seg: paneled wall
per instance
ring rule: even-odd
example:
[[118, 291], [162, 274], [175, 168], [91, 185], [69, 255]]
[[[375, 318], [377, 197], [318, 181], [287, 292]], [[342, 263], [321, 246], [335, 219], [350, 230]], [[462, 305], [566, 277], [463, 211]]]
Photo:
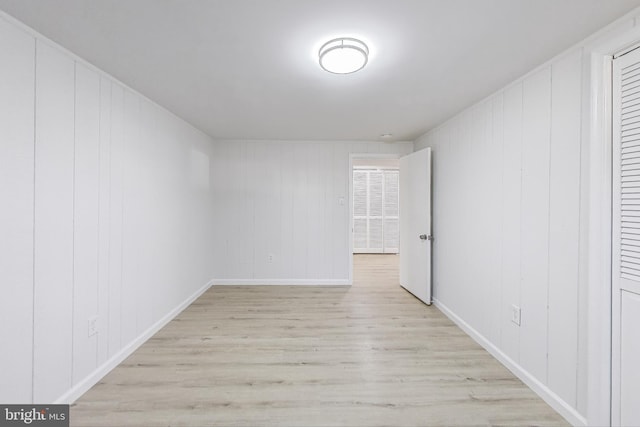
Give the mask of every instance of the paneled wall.
[[34, 266], [33, 260], [34, 212], [33, 194], [34, 190], [34, 117], [35, 39], [26, 33], [0, 20], [0, 53], [3, 64], [0, 68], [0, 266], [0, 336], [2, 340], [0, 355], [0, 382], [1, 386], [0, 401], [12, 402], [28, 402], [32, 400], [33, 320], [33, 288]]
[[0, 199], [0, 289], [0, 333], [3, 343], [0, 353], [0, 402], [54, 402], [85, 381], [137, 341], [158, 322], [206, 286], [213, 277], [213, 200], [209, 179], [213, 148], [210, 138], [108, 76], [24, 28], [0, 17]]
[[[457, 116], [416, 142], [416, 149], [431, 145], [434, 159], [434, 294], [438, 304], [451, 314], [459, 318], [480, 337], [495, 347], [523, 371], [556, 395], [577, 414], [586, 414], [586, 378], [579, 374], [581, 364], [587, 363], [583, 340], [586, 325], [579, 320], [581, 293], [586, 291], [584, 277], [579, 277], [580, 241], [586, 234], [580, 219], [582, 79], [583, 59], [579, 48], [541, 68]], [[522, 310], [520, 326], [512, 321], [514, 305]]]
[[33, 312], [34, 318], [34, 337], [33, 398], [35, 402], [46, 402], [62, 394], [72, 386], [74, 282], [74, 214], [74, 95], [75, 65], [73, 60], [56, 49], [38, 41], [36, 48], [36, 61], [35, 192], [37, 196], [35, 201], [34, 296]]
[[215, 260], [216, 283], [349, 283], [349, 244], [351, 223], [349, 216], [350, 154], [406, 154], [412, 151], [413, 143], [390, 144], [370, 142], [361, 143], [347, 142], [280, 142], [258, 141], [244, 142], [216, 142], [213, 172], [213, 183], [216, 196], [216, 221], [219, 226], [218, 242]]

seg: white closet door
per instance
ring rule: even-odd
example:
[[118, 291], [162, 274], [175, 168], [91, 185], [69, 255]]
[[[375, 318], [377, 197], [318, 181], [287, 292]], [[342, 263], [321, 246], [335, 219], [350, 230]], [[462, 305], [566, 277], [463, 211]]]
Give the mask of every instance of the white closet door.
[[397, 170], [353, 170], [353, 253], [397, 253], [399, 244], [399, 183], [398, 178], [399, 174]]
[[368, 173], [364, 171], [353, 170], [353, 248], [356, 253], [366, 252], [368, 247], [367, 215], [368, 207], [367, 198], [368, 188]]
[[612, 339], [612, 425], [640, 426], [640, 406], [637, 401], [640, 394], [640, 347], [638, 343], [637, 328], [640, 321], [640, 50], [635, 50], [619, 58], [614, 61], [613, 112], [613, 139], [614, 147], [613, 156], [614, 180], [613, 197], [613, 248]]
[[383, 201], [384, 197], [383, 178], [383, 172], [379, 171], [368, 171], [369, 183], [368, 190], [369, 198], [368, 202], [369, 208], [368, 223], [369, 229], [368, 238], [369, 236], [368, 248], [370, 253], [383, 253]]
[[383, 227], [384, 231], [384, 253], [398, 253], [399, 243], [399, 172], [396, 170], [386, 170], [384, 173], [384, 223]]

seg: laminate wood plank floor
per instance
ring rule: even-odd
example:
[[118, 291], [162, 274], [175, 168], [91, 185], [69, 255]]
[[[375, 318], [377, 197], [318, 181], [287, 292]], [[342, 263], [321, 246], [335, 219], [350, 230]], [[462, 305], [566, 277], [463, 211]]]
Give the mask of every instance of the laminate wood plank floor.
[[563, 418], [433, 306], [425, 305], [398, 286], [398, 257], [393, 255], [360, 255], [355, 257], [354, 285], [350, 287], [279, 286], [213, 287], [209, 290], [71, 406], [71, 426], [374, 426], [567, 425]]

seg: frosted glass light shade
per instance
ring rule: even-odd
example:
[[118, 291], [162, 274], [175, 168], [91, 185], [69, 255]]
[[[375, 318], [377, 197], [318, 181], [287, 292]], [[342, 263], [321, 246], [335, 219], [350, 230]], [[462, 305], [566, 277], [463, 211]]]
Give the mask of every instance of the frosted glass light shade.
[[326, 71], [337, 74], [349, 74], [360, 70], [367, 64], [368, 60], [369, 50], [366, 44], [359, 40], [352, 38], [338, 38], [329, 41], [322, 46], [319, 51], [319, 62], [321, 67]]

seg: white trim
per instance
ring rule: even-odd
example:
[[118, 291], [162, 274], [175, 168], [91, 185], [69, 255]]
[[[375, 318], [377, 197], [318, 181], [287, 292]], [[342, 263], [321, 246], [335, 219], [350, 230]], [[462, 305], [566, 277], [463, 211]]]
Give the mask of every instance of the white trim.
[[[269, 143], [290, 144], [299, 145], [301, 140], [306, 143], [333, 144], [343, 144], [345, 145], [357, 143], [370, 144], [381, 144], [383, 141], [375, 140], [330, 140], [308, 139], [303, 140], [289, 139], [278, 140], [276, 139], [266, 139], [254, 138], [252, 139], [243, 138], [239, 139], [215, 139], [215, 143], [239, 143], [243, 142], [248, 143]], [[393, 153], [368, 153], [355, 156], [361, 158], [368, 157], [383, 157], [390, 155], [398, 155]], [[393, 142], [393, 145], [412, 145], [414, 141], [406, 141], [402, 140]]]
[[350, 286], [352, 282], [346, 279], [222, 279], [213, 281], [213, 286], [260, 286], [264, 285], [271, 286]]
[[589, 147], [588, 196], [589, 203], [588, 256], [588, 277], [587, 290], [588, 294], [587, 357], [588, 386], [587, 395], [587, 418], [589, 425], [610, 425], [611, 421], [611, 293], [612, 289], [611, 270], [611, 249], [612, 235], [611, 224], [612, 194], [611, 85], [611, 62], [613, 55], [633, 46], [640, 40], [640, 28], [630, 26], [585, 47], [585, 62], [590, 78], [584, 82], [588, 85], [588, 95], [585, 100], [583, 119], [589, 126], [585, 126], [584, 143]]
[[353, 166], [353, 170], [364, 171], [398, 171], [400, 167], [390, 166]]
[[349, 283], [353, 283], [353, 256], [354, 246], [353, 237], [354, 231], [353, 208], [353, 164], [354, 154], [349, 154], [348, 185], [348, 243], [348, 277]]
[[639, 48], [640, 48], [640, 43], [636, 43], [620, 51], [613, 55], [613, 59], [616, 59], [627, 54], [628, 53]]
[[55, 404], [72, 404], [85, 393], [89, 390], [111, 371], [137, 350], [144, 343], [171, 321], [186, 308], [190, 305], [212, 286], [213, 281], [210, 281], [160, 319], [145, 331], [109, 359], [90, 374], [74, 386], [53, 402]]
[[509, 357], [457, 315], [438, 300], [433, 298], [433, 303], [437, 308], [466, 333], [506, 367], [544, 400], [548, 404], [574, 426], [587, 426], [587, 421], [577, 410], [567, 403], [544, 384], [529, 373], [516, 362]]

